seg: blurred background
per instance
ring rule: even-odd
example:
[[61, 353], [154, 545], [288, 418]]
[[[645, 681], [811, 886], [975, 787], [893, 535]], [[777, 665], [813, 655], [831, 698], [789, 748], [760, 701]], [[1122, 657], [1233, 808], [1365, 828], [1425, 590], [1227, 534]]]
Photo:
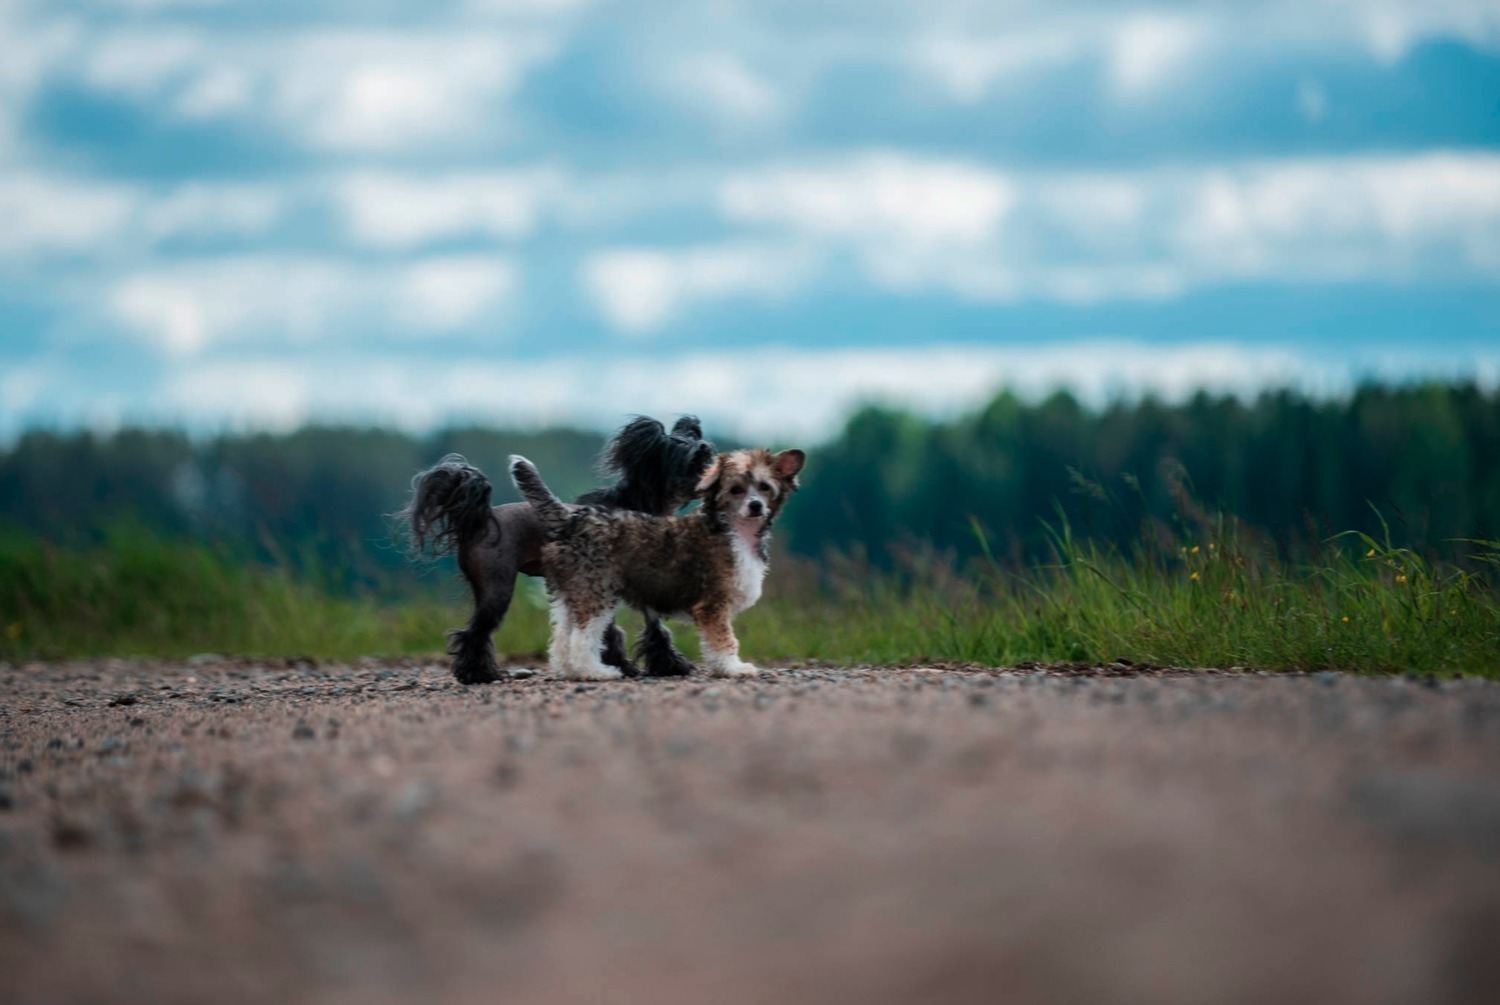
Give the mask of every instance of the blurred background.
[[[1048, 551], [1041, 521], [1064, 515], [1084, 533], [1122, 544], [1196, 513], [1239, 517], [1286, 551], [1352, 527], [1430, 547], [1500, 531], [1500, 7], [1489, 0], [1243, 0], [1239, 2], [723, 2], [275, 0], [0, 0], [0, 515], [15, 541], [92, 548], [126, 527], [225, 546], [380, 591], [407, 576], [380, 517], [398, 507], [411, 472], [455, 448], [500, 477], [505, 453], [527, 451], [567, 490], [591, 484], [589, 457], [628, 414], [697, 412], [717, 440], [815, 447], [805, 493], [787, 513], [786, 542], [809, 557], [836, 551], [884, 566], [912, 547], [1025, 561]], [[11, 565], [12, 609], [37, 602], [23, 590]]]

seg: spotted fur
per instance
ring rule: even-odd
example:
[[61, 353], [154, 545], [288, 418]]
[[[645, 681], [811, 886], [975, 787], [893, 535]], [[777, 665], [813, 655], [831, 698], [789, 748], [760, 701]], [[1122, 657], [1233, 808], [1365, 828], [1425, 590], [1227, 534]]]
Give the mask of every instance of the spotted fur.
[[564, 676], [582, 679], [613, 679], [621, 673], [598, 660], [599, 633], [623, 602], [657, 616], [691, 617], [700, 633], [706, 666], [719, 677], [755, 673], [758, 669], [740, 660], [731, 620], [758, 600], [768, 566], [771, 525], [794, 489], [806, 458], [802, 451], [753, 449], [719, 454], [699, 481], [700, 510], [685, 516], [664, 517], [566, 504], [551, 493], [532, 464], [523, 457], [511, 457], [510, 471], [519, 491], [533, 507], [548, 539], [541, 552], [542, 567], [554, 600], [551, 656], [554, 668]]

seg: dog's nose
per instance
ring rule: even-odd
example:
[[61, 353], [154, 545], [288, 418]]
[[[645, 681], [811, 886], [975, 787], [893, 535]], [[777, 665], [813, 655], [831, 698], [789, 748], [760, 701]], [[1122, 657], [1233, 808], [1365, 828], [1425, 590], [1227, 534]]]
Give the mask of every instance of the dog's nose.
[[760, 516], [763, 509], [763, 503], [759, 500], [751, 500], [747, 508], [750, 516]]

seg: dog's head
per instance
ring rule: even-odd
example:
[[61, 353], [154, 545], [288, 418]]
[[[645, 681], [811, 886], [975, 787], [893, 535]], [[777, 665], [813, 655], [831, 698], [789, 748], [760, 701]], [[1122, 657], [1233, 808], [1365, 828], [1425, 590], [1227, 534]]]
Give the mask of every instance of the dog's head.
[[701, 423], [696, 416], [684, 415], [678, 419], [670, 432], [655, 418], [639, 416], [623, 427], [606, 449], [601, 466], [605, 473], [618, 475], [620, 504], [633, 509], [665, 515], [674, 512], [697, 496], [697, 486], [714, 457], [713, 445], [703, 439]]
[[790, 449], [774, 454], [763, 447], [720, 454], [704, 474], [697, 487], [706, 510], [740, 521], [755, 522], [773, 520], [789, 496], [799, 485], [797, 476], [805, 464], [805, 454], [802, 450]]

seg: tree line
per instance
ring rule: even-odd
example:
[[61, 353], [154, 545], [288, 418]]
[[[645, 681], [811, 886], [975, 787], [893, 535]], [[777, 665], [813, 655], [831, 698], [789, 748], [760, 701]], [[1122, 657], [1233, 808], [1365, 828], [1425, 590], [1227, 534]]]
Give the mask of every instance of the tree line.
[[[1178, 405], [1148, 399], [1091, 410], [1063, 392], [1031, 404], [1005, 392], [971, 414], [939, 422], [890, 408], [863, 408], [832, 440], [812, 450], [801, 493], [784, 515], [779, 538], [790, 550], [817, 557], [832, 549], [884, 566], [914, 552], [1026, 562], [1046, 557], [1049, 525], [1130, 549], [1144, 541], [1167, 545], [1225, 518], [1288, 553], [1310, 548], [1336, 531], [1359, 530], [1439, 552], [1456, 539], [1500, 537], [1500, 393], [1468, 384], [1360, 388], [1345, 399], [1317, 399], [1283, 390], [1248, 401], [1200, 394]], [[497, 503], [515, 498], [503, 466], [510, 452], [534, 459], [559, 491], [576, 494], [598, 482], [591, 465], [604, 437], [580, 430], [510, 431], [458, 427], [420, 438], [386, 430], [320, 427], [283, 434], [222, 435], [200, 440], [171, 431], [129, 430], [110, 435], [32, 431], [0, 453], [0, 524], [66, 546], [94, 543], [125, 528], [201, 539], [252, 558], [293, 563], [343, 585], [397, 587], [411, 578], [386, 516], [402, 506], [411, 475], [450, 451], [463, 453], [492, 476]]]

